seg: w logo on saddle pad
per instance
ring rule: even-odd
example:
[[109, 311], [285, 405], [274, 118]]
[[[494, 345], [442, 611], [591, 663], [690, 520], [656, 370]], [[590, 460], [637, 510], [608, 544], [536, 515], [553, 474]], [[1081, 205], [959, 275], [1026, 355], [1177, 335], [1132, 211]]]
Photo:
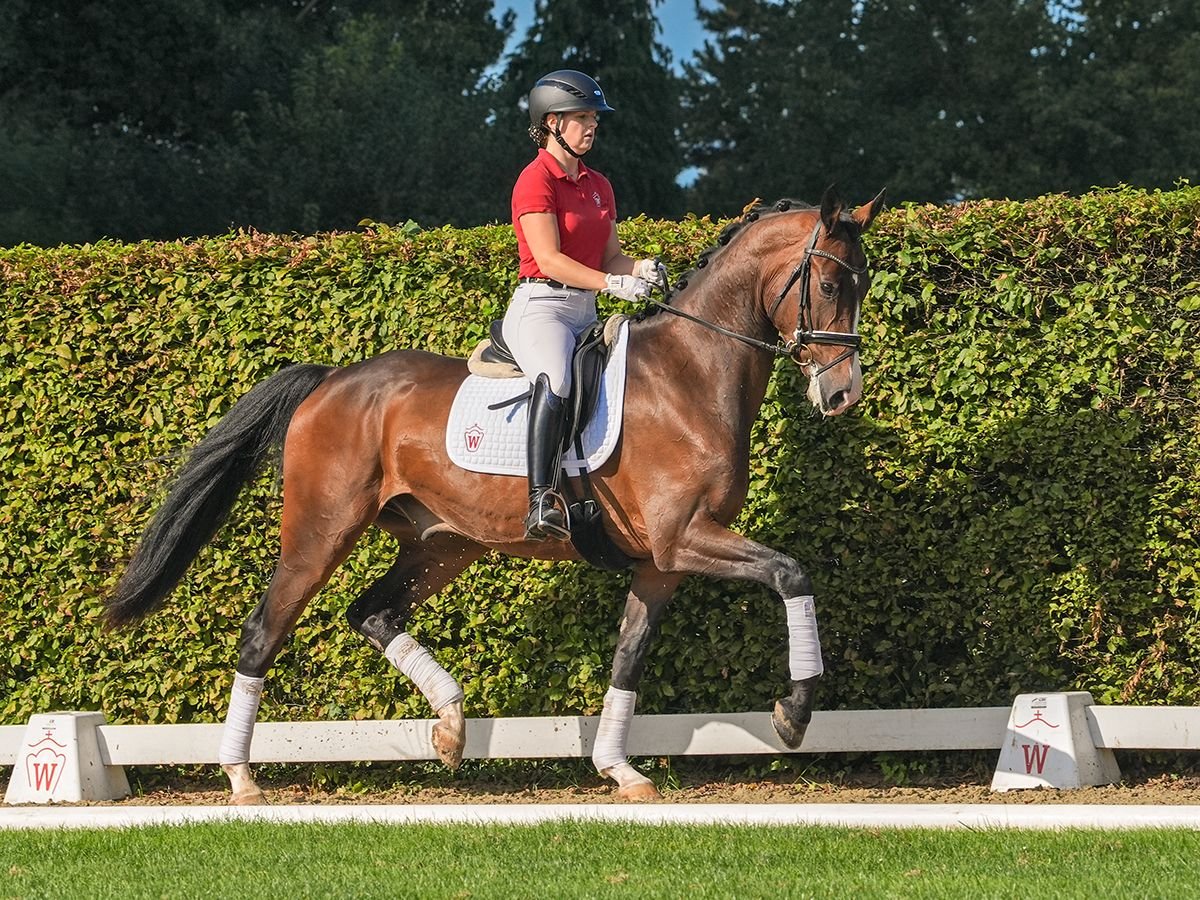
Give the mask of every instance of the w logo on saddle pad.
[[474, 453], [479, 450], [485, 433], [478, 424], [473, 425], [464, 432], [464, 439], [467, 452]]
[[[526, 379], [484, 377], [471, 374], [461, 385], [451, 406], [446, 433], [446, 445], [451, 461], [462, 468], [480, 473], [525, 476], [528, 399], [493, 410], [488, 406], [504, 403], [528, 388]], [[563, 465], [567, 472], [593, 471], [604, 463], [616, 447], [621, 431], [628, 339], [628, 324], [624, 322], [611, 346], [596, 407], [582, 434], [583, 460], [572, 449], [564, 454]]]

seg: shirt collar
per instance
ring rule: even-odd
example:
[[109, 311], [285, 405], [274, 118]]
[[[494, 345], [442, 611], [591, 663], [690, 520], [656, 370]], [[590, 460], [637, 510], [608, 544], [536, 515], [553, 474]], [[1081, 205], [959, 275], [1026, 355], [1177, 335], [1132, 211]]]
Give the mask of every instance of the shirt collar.
[[[538, 158], [546, 169], [554, 176], [561, 179], [569, 179], [569, 177], [562, 167], [557, 159], [544, 148], [539, 148], [538, 153]], [[579, 161], [579, 180], [584, 179], [589, 173], [589, 171], [581, 159]]]

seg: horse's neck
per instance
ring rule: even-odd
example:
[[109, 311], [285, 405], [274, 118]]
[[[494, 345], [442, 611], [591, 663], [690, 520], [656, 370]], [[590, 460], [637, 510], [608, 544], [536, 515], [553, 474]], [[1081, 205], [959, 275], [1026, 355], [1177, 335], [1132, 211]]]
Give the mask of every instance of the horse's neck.
[[[690, 402], [703, 405], [735, 433], [748, 435], [762, 403], [774, 363], [774, 353], [663, 310], [644, 324], [650, 366], [661, 383], [678, 383]], [[749, 226], [713, 257], [708, 266], [688, 279], [690, 284], [673, 298], [671, 306], [714, 325], [755, 341], [774, 345], [779, 336], [768, 317], [764, 295], [765, 260], [780, 259], [780, 254], [795, 243], [796, 223], [809, 227], [806, 221], [781, 217]]]
[[[736, 435], [747, 435], [763, 401], [773, 365], [773, 356], [765, 351], [668, 312], [661, 311], [640, 330], [631, 346], [631, 353], [636, 348], [650, 377], [662, 385], [679, 385], [684, 405], [705, 412], [721, 421]], [[760, 340], [769, 338], [752, 309], [751, 285], [744, 286], [747, 294], [725, 303], [718, 293], [731, 288], [728, 284], [707, 278], [693, 286], [678, 308], [730, 331]]]

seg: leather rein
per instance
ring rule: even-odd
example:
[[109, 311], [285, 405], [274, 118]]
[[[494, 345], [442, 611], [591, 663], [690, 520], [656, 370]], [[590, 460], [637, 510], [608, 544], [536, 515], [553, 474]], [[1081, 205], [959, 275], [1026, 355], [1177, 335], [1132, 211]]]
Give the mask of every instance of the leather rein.
[[[769, 310], [767, 317], [771, 320], [793, 285], [800, 282], [797, 324], [791, 340], [772, 344], [735, 332], [669, 305], [674, 292], [663, 287], [664, 302], [648, 296], [649, 301], [662, 309], [753, 347], [795, 360], [796, 351], [814, 344], [842, 346], [848, 348], [830, 362], [810, 373], [810, 377], [817, 377], [859, 350], [862, 337], [856, 333], [813, 330], [812, 325], [812, 308], [810, 288], [812, 257], [817, 256], [831, 260], [857, 277], [868, 272], [868, 266], [856, 267], [838, 256], [816, 248], [822, 225], [818, 220], [801, 261], [795, 268]], [[665, 268], [660, 267], [665, 285]]]

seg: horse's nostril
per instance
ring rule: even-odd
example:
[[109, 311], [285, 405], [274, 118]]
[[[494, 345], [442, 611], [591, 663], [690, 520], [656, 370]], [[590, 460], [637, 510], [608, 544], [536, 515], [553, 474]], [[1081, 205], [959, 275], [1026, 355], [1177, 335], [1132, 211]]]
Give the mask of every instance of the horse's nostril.
[[826, 398], [827, 409], [837, 409], [841, 408], [845, 401], [846, 397], [845, 391], [837, 391]]

